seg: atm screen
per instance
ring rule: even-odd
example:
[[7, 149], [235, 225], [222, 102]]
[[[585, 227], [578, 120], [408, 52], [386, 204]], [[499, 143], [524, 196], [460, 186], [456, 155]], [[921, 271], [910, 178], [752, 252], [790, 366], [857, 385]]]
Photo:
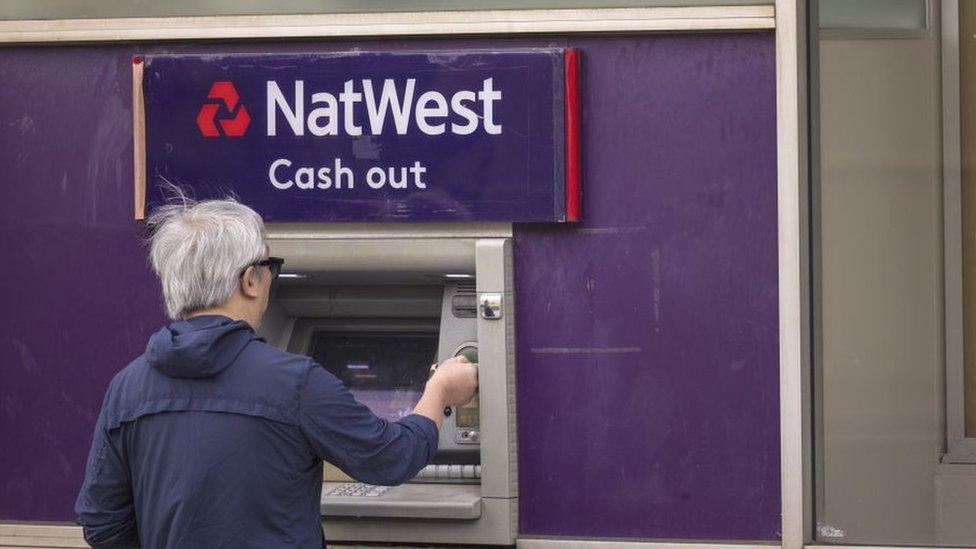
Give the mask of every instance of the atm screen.
[[346, 384], [356, 399], [368, 407], [379, 417], [393, 421], [410, 414], [421, 396], [428, 378], [430, 365], [435, 362], [438, 339], [437, 333], [373, 332], [317, 332], [312, 337], [310, 355]]

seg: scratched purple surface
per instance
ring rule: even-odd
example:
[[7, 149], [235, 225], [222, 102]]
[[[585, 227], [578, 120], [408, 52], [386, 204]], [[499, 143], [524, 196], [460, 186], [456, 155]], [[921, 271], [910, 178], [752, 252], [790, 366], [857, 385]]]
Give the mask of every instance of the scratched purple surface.
[[82, 476], [94, 424], [108, 380], [118, 369], [142, 351], [149, 333], [157, 328], [163, 314], [156, 281], [148, 269], [138, 227], [132, 218], [131, 76], [117, 49], [0, 49], [0, 249], [5, 265], [0, 270], [0, 483], [0, 520], [73, 520], [73, 504]]
[[772, 540], [778, 538], [780, 514], [779, 475], [777, 248], [774, 47], [771, 34], [651, 37], [631, 40], [595, 39], [586, 43], [583, 137], [584, 222], [579, 230], [521, 227], [516, 231], [517, 345], [518, 372], [520, 529], [523, 534], [597, 537]]
[[525, 535], [676, 539], [776, 539], [779, 524], [774, 81], [772, 34], [716, 34], [696, 36], [541, 38], [224, 45], [115, 46], [0, 49], [0, 249], [12, 264], [0, 274], [0, 446], [0, 520], [70, 521], [95, 418], [108, 379], [141, 349], [162, 318], [157, 285], [149, 272], [131, 213], [130, 55], [137, 52], [379, 51], [501, 47], [581, 47], [584, 57], [584, 220], [582, 231], [527, 225], [516, 229], [518, 315], [520, 530]]

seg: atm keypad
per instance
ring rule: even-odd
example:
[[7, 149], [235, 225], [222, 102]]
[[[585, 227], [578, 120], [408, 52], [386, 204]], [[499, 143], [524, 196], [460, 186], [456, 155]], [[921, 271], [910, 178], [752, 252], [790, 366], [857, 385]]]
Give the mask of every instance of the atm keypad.
[[326, 495], [331, 496], [362, 497], [376, 497], [381, 495], [391, 488], [387, 486], [383, 486], [371, 485], [363, 483], [345, 483], [329, 491]]

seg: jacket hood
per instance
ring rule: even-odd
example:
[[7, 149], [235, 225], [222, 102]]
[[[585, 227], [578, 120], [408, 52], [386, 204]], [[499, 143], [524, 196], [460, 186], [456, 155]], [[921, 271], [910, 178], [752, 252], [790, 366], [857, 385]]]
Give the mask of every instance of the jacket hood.
[[165, 375], [176, 378], [204, 378], [214, 376], [229, 367], [248, 343], [254, 339], [258, 339], [250, 325], [241, 320], [235, 321], [227, 317], [215, 315], [206, 315], [174, 322], [163, 328], [151, 336], [145, 354], [146, 359], [151, 366]]

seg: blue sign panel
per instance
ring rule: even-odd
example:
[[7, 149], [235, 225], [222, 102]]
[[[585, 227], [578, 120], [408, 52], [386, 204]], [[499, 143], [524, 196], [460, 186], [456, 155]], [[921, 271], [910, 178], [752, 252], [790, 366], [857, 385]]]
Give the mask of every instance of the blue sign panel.
[[557, 222], [578, 220], [576, 57], [575, 50], [534, 49], [511, 51], [476, 52], [235, 55], [151, 55], [142, 60], [145, 125], [147, 206], [161, 203], [168, 183], [191, 188], [196, 199], [232, 194], [261, 213], [267, 221], [478, 221]]

